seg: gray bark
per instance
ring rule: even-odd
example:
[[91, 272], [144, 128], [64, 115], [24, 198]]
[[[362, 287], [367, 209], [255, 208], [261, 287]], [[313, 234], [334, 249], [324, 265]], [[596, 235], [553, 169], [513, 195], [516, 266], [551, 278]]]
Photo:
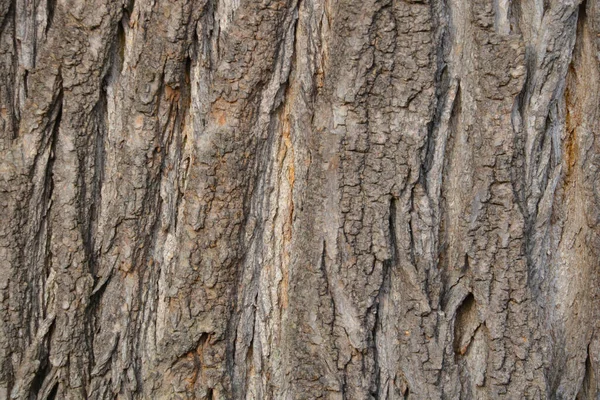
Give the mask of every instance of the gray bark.
[[97, 0], [0, 0], [0, 399], [389, 399], [600, 398], [599, 264], [600, 178], [600, 0]]

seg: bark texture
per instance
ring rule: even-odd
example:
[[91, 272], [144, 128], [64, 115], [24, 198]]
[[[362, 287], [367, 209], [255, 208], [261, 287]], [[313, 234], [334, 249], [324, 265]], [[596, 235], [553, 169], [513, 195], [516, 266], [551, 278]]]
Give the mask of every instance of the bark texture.
[[600, 397], [600, 257], [600, 0], [0, 0], [0, 399], [496, 399], [595, 399]]

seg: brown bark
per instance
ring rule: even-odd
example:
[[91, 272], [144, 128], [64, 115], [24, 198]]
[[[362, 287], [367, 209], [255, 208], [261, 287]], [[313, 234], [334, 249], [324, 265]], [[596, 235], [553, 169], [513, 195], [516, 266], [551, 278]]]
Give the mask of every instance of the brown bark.
[[591, 0], [0, 0], [0, 399], [139, 399], [143, 398], [262, 399], [598, 398], [600, 362], [598, 303], [600, 120], [600, 1]]

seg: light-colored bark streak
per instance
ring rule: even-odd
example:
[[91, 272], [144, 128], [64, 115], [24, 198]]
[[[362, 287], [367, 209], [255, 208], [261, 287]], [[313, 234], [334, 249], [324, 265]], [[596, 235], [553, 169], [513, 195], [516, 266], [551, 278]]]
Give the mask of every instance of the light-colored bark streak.
[[134, 0], [0, 0], [0, 399], [76, 399], [149, 398], [254, 399], [597, 398], [600, 363], [598, 332], [598, 173], [600, 5], [599, 1], [485, 0]]

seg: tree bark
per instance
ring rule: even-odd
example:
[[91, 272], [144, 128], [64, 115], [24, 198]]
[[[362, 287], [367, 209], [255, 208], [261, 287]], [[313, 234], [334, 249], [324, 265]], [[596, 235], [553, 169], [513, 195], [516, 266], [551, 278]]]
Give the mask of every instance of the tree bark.
[[600, 235], [600, 0], [65, 0], [0, 0], [0, 399], [487, 399], [502, 398], [595, 399], [600, 397], [599, 265]]

